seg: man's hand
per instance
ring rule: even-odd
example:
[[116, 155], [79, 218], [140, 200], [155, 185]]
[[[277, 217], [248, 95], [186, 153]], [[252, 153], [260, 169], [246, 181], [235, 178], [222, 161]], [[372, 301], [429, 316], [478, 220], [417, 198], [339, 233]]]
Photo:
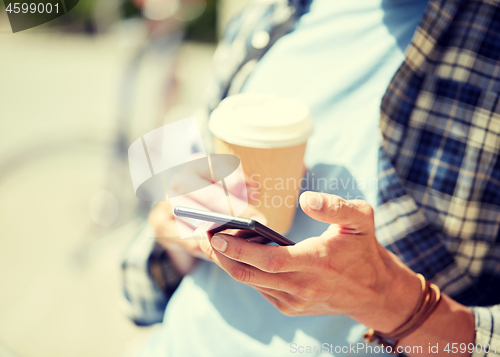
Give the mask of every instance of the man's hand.
[[194, 235], [194, 227], [187, 222], [183, 223], [178, 227], [176, 223], [172, 208], [169, 202], [159, 202], [152, 210], [149, 215], [148, 220], [155, 231], [157, 241], [166, 249], [170, 251], [176, 251], [183, 250], [195, 257], [204, 259], [208, 259], [205, 254], [201, 250], [199, 244], [193, 239], [180, 239], [179, 228], [187, 232], [191, 235]]
[[[168, 252], [174, 263], [181, 273], [186, 274], [193, 266], [197, 258], [210, 260], [200, 248], [200, 241], [203, 237], [196, 231], [196, 227], [187, 220], [178, 217], [178, 225], [169, 201], [158, 203], [149, 214], [148, 220], [155, 232], [156, 239]], [[189, 177], [189, 182], [206, 182], [206, 184], [198, 184], [199, 188], [212, 185], [211, 193], [214, 197], [191, 194], [183, 194], [182, 198], [175, 201], [180, 205], [215, 212], [222, 212], [227, 206], [224, 189], [220, 184], [212, 184], [211, 173], [193, 165], [187, 173], [183, 172], [171, 181], [172, 193], [184, 192], [186, 183], [185, 177]], [[245, 181], [226, 180], [226, 187], [231, 196], [232, 201], [239, 205], [245, 205], [249, 198], [244, 195], [255, 197], [258, 193], [254, 187], [250, 187]], [[252, 206], [248, 206], [242, 216], [255, 219], [265, 223], [266, 219], [259, 211]], [[211, 228], [213, 224], [207, 222], [198, 228], [205, 231]], [[193, 238], [180, 239], [180, 233], [185, 237]], [[195, 154], [192, 158], [199, 158], [200, 154]], [[224, 196], [224, 200], [216, 199]]]
[[375, 234], [373, 210], [366, 202], [358, 200], [346, 201], [336, 196], [319, 193], [307, 192], [301, 195], [300, 204], [304, 212], [314, 219], [332, 224], [321, 236], [307, 239], [293, 246], [281, 247], [257, 244], [229, 235], [219, 233], [202, 241], [201, 248], [206, 255], [224, 269], [235, 279], [255, 288], [284, 314], [291, 316], [341, 314], [347, 315], [364, 324], [383, 332], [388, 332], [399, 326], [410, 316], [418, 298], [421, 284], [417, 276], [395, 256], [386, 250], [377, 242]]

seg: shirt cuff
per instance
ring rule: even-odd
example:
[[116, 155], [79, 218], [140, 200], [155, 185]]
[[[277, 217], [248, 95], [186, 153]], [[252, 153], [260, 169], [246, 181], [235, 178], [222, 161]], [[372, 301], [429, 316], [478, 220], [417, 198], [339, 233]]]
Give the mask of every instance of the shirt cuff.
[[152, 257], [156, 257], [155, 250], [156, 247], [154, 230], [150, 226], [146, 224], [140, 231], [134, 240], [128, 248], [122, 262], [122, 275], [124, 298], [122, 301], [122, 308], [128, 317], [140, 326], [149, 325], [162, 321], [166, 305], [169, 297], [165, 293], [157, 284], [151, 275], [150, 268], [150, 264]]
[[474, 314], [475, 318], [476, 335], [475, 340], [476, 347], [472, 357], [487, 357], [500, 356], [500, 304], [492, 307], [475, 307], [471, 308]]

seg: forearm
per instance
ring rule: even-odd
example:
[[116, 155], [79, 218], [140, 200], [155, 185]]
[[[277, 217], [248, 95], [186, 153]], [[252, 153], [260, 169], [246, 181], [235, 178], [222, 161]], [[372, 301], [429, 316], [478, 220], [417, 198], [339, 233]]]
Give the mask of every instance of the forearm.
[[449, 354], [456, 356], [471, 356], [469, 349], [469, 344], [474, 343], [475, 331], [474, 315], [470, 309], [462, 305], [444, 294], [440, 303], [437, 308], [423, 324], [416, 331], [400, 341], [399, 345], [403, 348], [407, 356], [426, 356], [431, 354], [439, 356]]
[[[474, 343], [475, 335], [475, 326], [474, 315], [471, 309], [460, 304], [449, 297], [443, 294], [440, 303], [424, 323], [412, 333], [399, 341], [397, 352], [401, 352], [408, 356], [447, 355], [449, 350], [453, 356], [470, 356], [468, 343]], [[422, 289], [422, 285], [416, 274], [401, 262], [399, 258], [384, 250], [381, 255], [385, 258], [385, 271], [382, 275], [386, 278], [380, 280], [380, 294], [385, 297], [379, 300], [378, 307], [369, 315], [364, 314], [358, 318], [354, 317], [359, 321], [372, 328], [383, 333], [389, 333], [397, 328], [410, 318], [417, 303], [418, 297]]]
[[149, 325], [162, 321], [164, 310], [170, 296], [174, 289], [175, 285], [170, 288], [166, 288], [167, 280], [178, 284], [179, 280], [174, 276], [168, 274], [168, 279], [163, 279], [167, 276], [163, 274], [165, 263], [162, 258], [162, 254], [163, 249], [155, 245], [155, 241], [151, 238], [154, 234], [149, 226], [145, 225], [127, 249], [122, 262], [122, 276], [124, 295], [125, 298], [123, 306], [127, 315], [138, 325]]

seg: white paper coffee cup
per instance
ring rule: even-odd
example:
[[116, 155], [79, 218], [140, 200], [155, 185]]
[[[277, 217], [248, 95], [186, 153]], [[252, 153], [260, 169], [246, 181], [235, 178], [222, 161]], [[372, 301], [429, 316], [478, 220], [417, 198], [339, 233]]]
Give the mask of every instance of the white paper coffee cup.
[[241, 160], [244, 171], [251, 185], [258, 185], [260, 193], [258, 197], [250, 202], [266, 215], [270, 227], [281, 233], [287, 232], [293, 221], [298, 199], [299, 183], [305, 171], [305, 167], [303, 162], [307, 140], [311, 133], [313, 126], [308, 107], [303, 103], [295, 99], [266, 94], [237, 94], [224, 99], [211, 115], [209, 123], [209, 128], [215, 138], [215, 152], [237, 155]]
[[312, 132], [312, 120], [310, 116], [308, 107], [303, 103], [295, 99], [266, 94], [237, 94], [224, 99], [213, 112], [210, 118], [209, 127], [212, 134], [222, 140], [235, 145], [257, 148], [272, 148], [292, 146], [305, 142]]

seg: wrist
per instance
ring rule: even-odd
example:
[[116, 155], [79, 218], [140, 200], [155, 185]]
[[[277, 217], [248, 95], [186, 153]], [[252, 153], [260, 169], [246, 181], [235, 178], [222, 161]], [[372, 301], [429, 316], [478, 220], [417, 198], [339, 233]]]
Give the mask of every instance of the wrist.
[[[421, 326], [415, 331], [400, 341], [401, 346], [428, 346], [430, 342], [433, 345], [440, 344], [442, 350], [448, 343], [453, 343], [469, 345], [470, 343], [474, 343], [475, 335], [475, 326], [474, 315], [472, 310], [460, 304], [444, 294], [441, 302], [437, 308]], [[455, 353], [454, 356], [471, 356], [467, 349], [464, 354], [462, 350], [459, 355]]]
[[419, 299], [422, 284], [417, 275], [407, 267], [393, 254], [382, 248], [383, 250], [384, 268], [380, 273], [376, 290], [374, 302], [370, 309], [360, 316], [354, 318], [368, 327], [383, 333], [388, 333], [393, 331], [404, 323], [411, 317]]

